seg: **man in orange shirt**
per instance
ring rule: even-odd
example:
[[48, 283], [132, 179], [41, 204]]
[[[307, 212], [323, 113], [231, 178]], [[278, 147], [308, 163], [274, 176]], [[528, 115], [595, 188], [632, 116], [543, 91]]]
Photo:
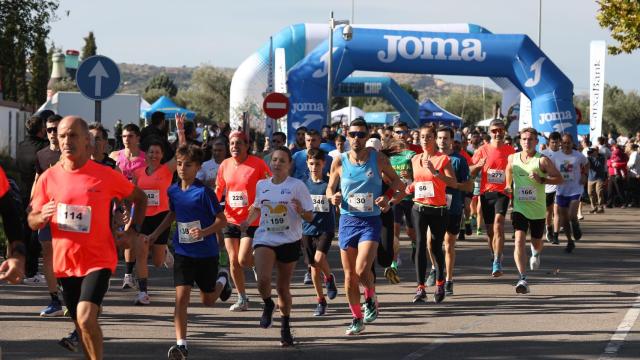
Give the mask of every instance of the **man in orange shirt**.
[[32, 209], [28, 216], [29, 226], [34, 230], [43, 228], [46, 224], [50, 224], [52, 235], [54, 273], [63, 288], [63, 297], [82, 340], [85, 356], [90, 359], [102, 359], [103, 345], [102, 333], [98, 321], [98, 311], [109, 285], [109, 279], [117, 264], [116, 242], [113, 237], [109, 221], [113, 199], [130, 200], [139, 211], [135, 212], [133, 224], [121, 239], [125, 240], [137, 236], [144, 217], [146, 206], [146, 195], [126, 179], [122, 174], [90, 160], [90, 137], [87, 123], [79, 117], [67, 116], [58, 125], [58, 139], [62, 153], [60, 162], [43, 174], [36, 185], [31, 205]]
[[505, 192], [506, 182], [506, 169], [508, 162], [508, 156], [515, 153], [514, 147], [504, 144], [505, 134], [505, 125], [502, 120], [496, 119], [491, 122], [489, 128], [491, 139], [490, 143], [483, 145], [475, 151], [472, 159], [473, 165], [469, 167], [473, 178], [481, 171], [480, 197], [482, 212], [488, 236], [488, 244], [493, 256], [492, 277], [498, 277], [502, 275], [502, 256], [504, 245], [504, 222], [510, 199]]

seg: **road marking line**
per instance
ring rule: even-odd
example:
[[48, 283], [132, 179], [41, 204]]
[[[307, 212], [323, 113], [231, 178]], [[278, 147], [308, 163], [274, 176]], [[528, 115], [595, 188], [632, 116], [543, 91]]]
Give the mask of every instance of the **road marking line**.
[[[449, 339], [453, 336], [449, 336], [437, 339], [428, 345], [426, 345], [416, 351], [405, 356], [402, 360], [415, 360], [419, 359], [423, 357], [427, 354], [435, 350], [444, 344], [449, 342]], [[453, 330], [446, 335], [456, 335], [461, 334], [474, 327], [482, 323], [482, 320], [479, 320], [466, 325], [460, 328]]]
[[599, 359], [604, 360], [613, 359], [617, 357], [617, 353], [623, 345], [626, 338], [629, 332], [632, 328], [640, 315], [640, 294], [627, 312], [614, 334], [612, 336], [603, 353]]

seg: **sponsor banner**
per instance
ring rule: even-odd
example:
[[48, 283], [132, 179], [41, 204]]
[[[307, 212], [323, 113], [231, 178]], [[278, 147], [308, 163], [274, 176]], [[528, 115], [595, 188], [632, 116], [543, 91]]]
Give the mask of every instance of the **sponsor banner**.
[[606, 52], [606, 46], [605, 41], [592, 41], [590, 44], [590, 114], [589, 118], [590, 122], [589, 126], [590, 132], [590, 139], [593, 144], [597, 144], [597, 138], [602, 136], [602, 117], [603, 111], [604, 89], [605, 60]]

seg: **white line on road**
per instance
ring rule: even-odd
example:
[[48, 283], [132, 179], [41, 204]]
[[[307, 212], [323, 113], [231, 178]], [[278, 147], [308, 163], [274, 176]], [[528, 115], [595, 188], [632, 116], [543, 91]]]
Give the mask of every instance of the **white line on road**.
[[[409, 354], [405, 356], [402, 360], [416, 360], [421, 358], [438, 348], [449, 341], [451, 337], [446, 337], [437, 339], [430, 344], [423, 347], [414, 352]], [[482, 323], [482, 319], [478, 321], [472, 322], [460, 328], [454, 330], [448, 333], [448, 335], [456, 335], [461, 334]]]
[[613, 359], [617, 357], [618, 352], [622, 346], [629, 332], [632, 328], [640, 315], [640, 294], [636, 299], [631, 308], [627, 312], [614, 334], [612, 336], [603, 353], [600, 358], [600, 360], [604, 360]]

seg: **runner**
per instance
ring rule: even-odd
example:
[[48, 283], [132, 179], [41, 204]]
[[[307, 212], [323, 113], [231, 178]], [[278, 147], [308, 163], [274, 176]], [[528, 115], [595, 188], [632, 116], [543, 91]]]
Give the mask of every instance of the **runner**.
[[[434, 292], [434, 302], [439, 303], [445, 299], [445, 276], [444, 272], [445, 258], [442, 247], [448, 218], [446, 187], [457, 187], [456, 177], [448, 156], [438, 151], [436, 147], [436, 128], [431, 125], [423, 125], [420, 130], [419, 137], [423, 152], [413, 157], [412, 161], [413, 175], [414, 182], [407, 187], [407, 193], [414, 193], [414, 205], [412, 209], [412, 217], [416, 232], [416, 259], [415, 263], [417, 283], [417, 289], [413, 302], [424, 302], [427, 298], [425, 285], [427, 266], [427, 251], [432, 253], [436, 271], [436, 288]], [[427, 243], [427, 230], [431, 231], [431, 243]]]
[[263, 160], [255, 156], [248, 154], [249, 146], [249, 140], [244, 132], [236, 131], [230, 134], [230, 146], [231, 158], [225, 159], [220, 166], [216, 180], [216, 194], [218, 199], [225, 198], [225, 213], [228, 223], [224, 229], [225, 245], [229, 256], [231, 275], [238, 294], [238, 300], [230, 307], [230, 311], [246, 311], [250, 303], [245, 290], [245, 278], [243, 267], [253, 267], [252, 240], [258, 224], [257, 220], [251, 223], [247, 229], [243, 230], [238, 226], [247, 218], [250, 205], [255, 199], [257, 182], [270, 176], [270, 170]]
[[495, 119], [490, 124], [490, 142], [477, 149], [472, 158], [474, 163], [470, 168], [472, 177], [481, 172], [480, 198], [482, 215], [485, 223], [488, 237], [488, 244], [493, 258], [492, 277], [498, 277], [502, 275], [502, 259], [504, 244], [504, 222], [510, 199], [504, 192], [505, 186], [505, 172], [508, 156], [515, 152], [514, 147], [504, 144], [505, 126], [502, 120]]
[[58, 127], [58, 138], [62, 154], [60, 162], [43, 174], [36, 185], [28, 219], [31, 229], [42, 229], [46, 224], [51, 223], [54, 273], [62, 286], [64, 300], [82, 340], [85, 357], [93, 359], [101, 359], [103, 346], [102, 332], [98, 323], [98, 311], [108, 287], [110, 275], [116, 270], [117, 258], [115, 243], [108, 220], [111, 212], [111, 199], [129, 199], [141, 211], [135, 215], [132, 226], [126, 232], [125, 240], [136, 236], [142, 222], [146, 205], [146, 195], [120, 174], [90, 160], [88, 126], [80, 117], [64, 117]]
[[411, 131], [409, 130], [408, 125], [404, 122], [397, 122], [393, 128], [394, 133], [393, 135], [396, 140], [404, 142], [406, 145], [407, 150], [413, 151], [417, 154], [422, 153], [422, 148], [418, 145], [414, 144], [412, 141]]
[[101, 164], [109, 167], [115, 170], [119, 171], [116, 161], [109, 157], [105, 151], [108, 145], [108, 131], [103, 127], [101, 123], [93, 123], [89, 125], [89, 131], [93, 140], [92, 143], [93, 145], [92, 150], [91, 159]]
[[322, 287], [326, 286], [328, 298], [332, 300], [337, 296], [337, 289], [335, 281], [335, 277], [331, 271], [327, 258], [334, 236], [335, 222], [335, 207], [328, 200], [326, 196], [326, 190], [328, 183], [328, 176], [323, 173], [325, 162], [325, 153], [318, 149], [310, 149], [307, 154], [310, 177], [304, 182], [310, 193], [313, 204], [313, 220], [303, 223], [302, 243], [303, 251], [306, 261], [311, 267], [313, 284], [315, 289], [318, 303], [313, 316], [321, 316], [326, 314], [327, 304]]
[[271, 327], [275, 304], [271, 298], [272, 294], [271, 282], [273, 269], [277, 269], [276, 285], [278, 296], [278, 305], [281, 316], [281, 345], [286, 347], [295, 345], [290, 328], [290, 316], [292, 304], [290, 285], [293, 272], [300, 253], [300, 239], [302, 235], [302, 220], [310, 221], [314, 218], [312, 201], [308, 190], [302, 181], [288, 176], [292, 162], [290, 151], [285, 147], [277, 147], [273, 152], [270, 165], [273, 175], [270, 179], [261, 180], [257, 183], [255, 200], [250, 208], [248, 217], [241, 223], [241, 229], [246, 230], [254, 220], [260, 219], [260, 225], [256, 231], [253, 244], [258, 282], [258, 289], [264, 302], [264, 307], [260, 322], [260, 326], [265, 329]]
[[289, 145], [289, 149], [291, 150], [292, 154], [293, 155], [299, 151], [306, 149], [305, 140], [305, 136], [307, 131], [306, 127], [303, 126], [296, 129], [295, 138], [295, 142], [294, 142]]
[[[191, 293], [194, 283], [199, 287], [202, 305], [213, 306], [219, 297], [223, 301], [228, 300], [232, 291], [228, 273], [224, 270], [218, 271], [218, 244], [215, 233], [225, 226], [226, 220], [221, 207], [213, 190], [195, 177], [201, 166], [204, 155], [199, 146], [183, 144], [177, 148], [175, 160], [180, 181], [170, 186], [167, 192], [169, 205], [169, 210], [159, 226], [144, 240], [153, 245], [168, 230], [172, 223], [176, 221], [177, 229], [172, 240], [175, 251], [174, 284], [176, 291], [174, 322], [177, 343], [168, 350], [168, 359], [186, 359], [188, 355], [187, 336], [188, 307]], [[162, 152], [153, 149], [151, 144], [148, 152]], [[181, 143], [186, 139], [180, 138]], [[179, 132], [182, 125], [178, 125]]]
[[559, 221], [559, 227], [554, 228], [554, 239], [558, 237], [559, 228], [563, 227], [568, 241], [565, 250], [567, 253], [571, 253], [575, 247], [575, 241], [580, 241], [582, 234], [577, 217], [578, 206], [587, 178], [589, 167], [586, 157], [573, 148], [573, 139], [570, 134], [563, 134], [561, 140], [561, 150], [553, 160], [556, 167], [560, 172], [565, 182], [557, 186], [556, 200], [556, 204]]
[[0, 281], [6, 281], [12, 284], [21, 284], [25, 274], [25, 265], [26, 247], [23, 241], [22, 227], [11, 224], [22, 224], [18, 205], [12, 195], [10, 184], [2, 167], [0, 167], [0, 215], [2, 219], [5, 235], [8, 240], [8, 250], [7, 259], [0, 264]]
[[[546, 240], [551, 243], [555, 244], [559, 244], [558, 238], [554, 236], [554, 228], [558, 228], [558, 219], [557, 212], [554, 208], [557, 186], [552, 184], [547, 183], [545, 184], [546, 206], [546, 214], [545, 218], [546, 228]], [[548, 157], [555, 166], [553, 160], [560, 150], [561, 136], [560, 132], [553, 132], [549, 134], [547, 148], [541, 152], [544, 156]]]
[[390, 195], [382, 194], [382, 181], [378, 174], [383, 174], [390, 179], [390, 194], [404, 190], [404, 185], [391, 166], [387, 157], [373, 150], [365, 147], [369, 132], [367, 123], [362, 118], [358, 118], [351, 123], [348, 131], [350, 146], [349, 152], [343, 154], [333, 163], [326, 195], [335, 206], [340, 206], [339, 239], [343, 269], [345, 274], [345, 290], [353, 318], [352, 322], [346, 331], [346, 335], [358, 335], [364, 330], [363, 315], [361, 310], [359, 284], [364, 285], [365, 305], [364, 321], [371, 322], [378, 317], [378, 306], [371, 269], [377, 250], [381, 229], [380, 211], [388, 211]]
[[529, 290], [526, 273], [526, 235], [529, 228], [531, 232], [531, 257], [529, 262], [531, 270], [537, 270], [540, 266], [540, 256], [544, 244], [542, 240], [545, 222], [546, 198], [543, 194], [545, 190], [545, 183], [554, 185], [562, 183], [562, 177], [551, 160], [536, 151], [536, 147], [538, 143], [538, 132], [533, 128], [525, 128], [520, 133], [520, 144], [523, 150], [509, 156], [506, 171], [506, 192], [513, 194], [513, 209], [512, 218], [515, 235], [514, 257], [519, 274], [519, 280], [514, 291], [519, 294], [528, 294]]

